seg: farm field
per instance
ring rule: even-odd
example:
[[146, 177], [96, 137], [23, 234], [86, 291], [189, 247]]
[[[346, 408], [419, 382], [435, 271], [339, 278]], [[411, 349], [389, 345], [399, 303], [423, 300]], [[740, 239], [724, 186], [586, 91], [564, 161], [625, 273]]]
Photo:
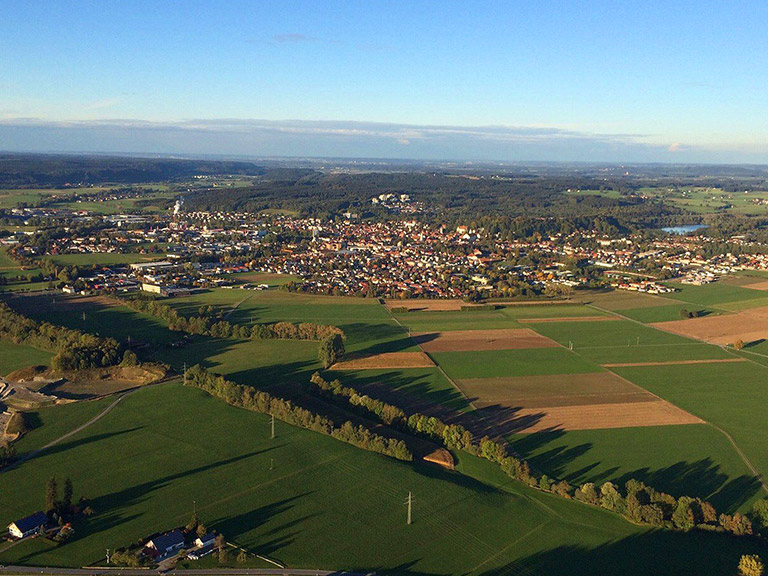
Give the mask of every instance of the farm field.
[[0, 377], [5, 376], [18, 369], [34, 365], [48, 365], [50, 361], [52, 353], [28, 346], [15, 344], [4, 340], [0, 341]]
[[281, 274], [258, 272], [248, 272], [242, 273], [228, 275], [227, 277], [241, 282], [259, 284], [266, 284], [271, 287], [278, 287], [292, 282], [297, 282], [301, 280], [301, 277], [288, 274]]
[[315, 296], [289, 293], [275, 290], [250, 291], [219, 289], [167, 301], [182, 314], [197, 314], [200, 306], [210, 305], [222, 310], [229, 322], [241, 324], [280, 322], [311, 322], [338, 326], [345, 332], [347, 339], [345, 346], [348, 352], [371, 354], [383, 352], [417, 352], [418, 348], [408, 338], [403, 329], [394, 322], [383, 306], [379, 305], [377, 300], [368, 300], [345, 297]]
[[679, 321], [682, 319], [681, 310], [693, 311], [694, 310], [699, 313], [700, 317], [708, 317], [715, 315], [722, 314], [723, 312], [695, 306], [691, 309], [691, 307], [682, 304], [663, 306], [647, 307], [617, 310], [617, 313], [645, 324], [675, 321]]
[[768, 424], [762, 416], [763, 409], [768, 401], [768, 388], [765, 384], [768, 368], [753, 362], [614, 368], [615, 372], [659, 396], [721, 428], [731, 436], [735, 442], [761, 474], [768, 475], [768, 446], [764, 440], [768, 435]]
[[657, 328], [691, 338], [702, 340], [722, 346], [732, 344], [737, 340], [741, 340], [746, 343], [765, 340], [768, 336], [768, 307], [761, 307], [741, 311], [734, 314], [719, 316], [709, 316], [691, 319], [660, 323], [656, 325]]
[[698, 286], [671, 282], [667, 282], [669, 286], [674, 287], [677, 291], [667, 294], [666, 297], [676, 300], [705, 307], [719, 307], [720, 305], [763, 298], [765, 298], [765, 294], [758, 290], [753, 290], [747, 287], [730, 285], [722, 282], [717, 282]]
[[423, 368], [435, 366], [434, 364], [426, 354], [422, 352], [387, 352], [383, 353], [366, 356], [347, 355], [344, 360], [333, 365], [333, 369], [337, 371], [375, 369]]
[[337, 372], [332, 370], [325, 373], [329, 379], [339, 378], [342, 382], [374, 397], [388, 401], [410, 412], [418, 412], [452, 417], [457, 412], [468, 412], [473, 410], [467, 398], [436, 368], [420, 368], [418, 369], [406, 369], [368, 370]]
[[656, 329], [628, 320], [621, 320], [612, 322], [549, 322], [529, 325], [538, 332], [566, 346], [573, 344], [574, 351], [585, 358], [599, 364], [633, 362], [711, 359], [725, 358], [729, 355], [718, 347], [704, 345], [700, 342]]
[[133, 310], [117, 303], [111, 299], [97, 296], [91, 297], [67, 296], [60, 293], [51, 294], [19, 297], [6, 300], [11, 307], [32, 318], [62, 325], [69, 328], [81, 330], [107, 337], [112, 337], [125, 344], [130, 337], [132, 342], [142, 342], [161, 345], [180, 339], [180, 334], [169, 331], [165, 323], [147, 314]]
[[539, 348], [537, 349], [509, 350], [487, 350], [472, 352], [441, 352], [432, 354], [433, 359], [446, 370], [449, 375], [455, 379], [504, 377], [511, 376], [529, 376], [551, 374], [565, 374], [598, 372], [603, 371], [600, 367], [563, 348]]
[[763, 495], [758, 482], [739, 457], [725, 436], [712, 427], [704, 424], [693, 425], [570, 431], [551, 430], [538, 433], [510, 435], [509, 440], [514, 450], [544, 472], [555, 477], [563, 477], [573, 483], [612, 481], [621, 485], [632, 477], [676, 496], [687, 495], [697, 496], [711, 501], [717, 509], [729, 512], [749, 510], [752, 502]]
[[542, 336], [530, 329], [521, 328], [508, 330], [479, 330], [453, 331], [433, 333], [411, 333], [414, 340], [422, 349], [429, 353], [440, 352], [465, 351], [531, 349], [559, 347], [557, 343]]
[[121, 253], [105, 253], [60, 254], [48, 257], [55, 263], [61, 265], [87, 266], [94, 265], [108, 266], [113, 265], [121, 265], [142, 262], [157, 261], [162, 259], [163, 255], [159, 254]]
[[[396, 462], [316, 434], [279, 424], [277, 439], [269, 441], [268, 417], [229, 407], [197, 390], [171, 384], [143, 390], [130, 396], [103, 419], [58, 447], [0, 476], [0, 521], [5, 523], [38, 507], [41, 496], [28, 488], [37, 484], [43, 487], [50, 474], [73, 478], [76, 496], [88, 495], [98, 515], [76, 526], [78, 538], [56, 550], [34, 539], [0, 553], [2, 563], [48, 564], [80, 567], [98, 560], [106, 549], [188, 521], [193, 498], [202, 520], [239, 545], [296, 567], [326, 566], [400, 574], [507, 574], [518, 573], [547, 574], [559, 569], [574, 574], [606, 573], [627, 566], [626, 574], [679, 574], [692, 569], [698, 574], [721, 574], [731, 569], [752, 543], [706, 534], [670, 534], [641, 529], [607, 512], [540, 493], [510, 482], [492, 464], [462, 457], [461, 470], [475, 477]], [[405, 526], [402, 498], [411, 489], [418, 498], [412, 527]], [[221, 421], [227, 421], [227, 436], [219, 434]], [[333, 546], [317, 546], [332, 534]], [[659, 567], [659, 553], [670, 559]], [[705, 546], [709, 554], [698, 553]]]

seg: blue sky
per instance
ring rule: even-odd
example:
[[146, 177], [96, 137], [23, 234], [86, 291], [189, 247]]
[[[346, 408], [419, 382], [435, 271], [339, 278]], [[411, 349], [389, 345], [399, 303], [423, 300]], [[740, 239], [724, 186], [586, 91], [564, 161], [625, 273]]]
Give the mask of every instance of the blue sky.
[[386, 157], [487, 160], [539, 160], [768, 162], [768, 2], [428, 2], [326, 1], [170, 2], [106, 1], [74, 2], [0, 0], [0, 149], [82, 151]]

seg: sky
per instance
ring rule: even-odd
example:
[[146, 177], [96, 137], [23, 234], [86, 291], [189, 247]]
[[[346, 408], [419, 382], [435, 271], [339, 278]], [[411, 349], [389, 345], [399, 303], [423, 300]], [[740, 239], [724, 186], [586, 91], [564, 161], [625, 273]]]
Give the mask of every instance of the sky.
[[768, 2], [544, 1], [305, 1], [55, 1], [0, 0], [0, 151], [33, 151], [393, 158], [442, 160], [768, 163]]

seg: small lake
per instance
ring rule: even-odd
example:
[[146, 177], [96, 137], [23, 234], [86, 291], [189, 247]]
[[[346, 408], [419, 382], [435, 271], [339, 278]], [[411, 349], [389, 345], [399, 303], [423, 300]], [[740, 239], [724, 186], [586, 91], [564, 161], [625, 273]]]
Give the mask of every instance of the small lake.
[[674, 234], [682, 235], [699, 230], [703, 228], [707, 228], [707, 225], [699, 224], [695, 224], [693, 225], [685, 225], [681, 226], [669, 227], [662, 228], [662, 231]]

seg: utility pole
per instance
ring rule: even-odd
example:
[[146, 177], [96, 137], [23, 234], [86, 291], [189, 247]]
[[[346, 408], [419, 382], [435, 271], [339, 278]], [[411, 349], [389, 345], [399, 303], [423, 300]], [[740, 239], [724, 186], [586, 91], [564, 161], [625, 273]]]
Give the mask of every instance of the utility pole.
[[406, 500], [407, 506], [407, 525], [411, 525], [412, 523], [412, 495], [411, 491], [409, 491], [407, 501]]
[[193, 515], [197, 516], [196, 515], [196, 500], [193, 500]]
[[110, 549], [106, 549], [106, 563], [109, 564], [110, 562]]
[[275, 437], [275, 418], [273, 414], [271, 416], [271, 439], [274, 439]]
[[186, 386], [187, 384], [187, 371], [186, 362], [184, 362], [183, 369], [183, 385]]
[[640, 336], [637, 336], [637, 346], [641, 345], [640, 344]]

